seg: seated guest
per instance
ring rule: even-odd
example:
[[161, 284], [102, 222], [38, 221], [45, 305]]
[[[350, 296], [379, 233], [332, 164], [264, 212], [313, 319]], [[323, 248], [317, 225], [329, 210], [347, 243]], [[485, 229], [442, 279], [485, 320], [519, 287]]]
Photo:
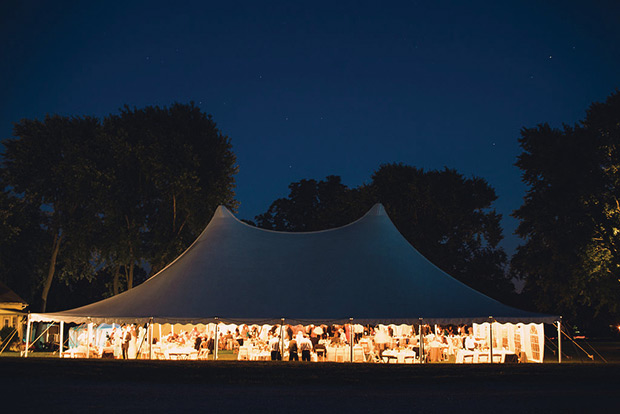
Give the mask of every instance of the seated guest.
[[235, 335], [234, 338], [237, 342], [239, 346], [243, 346], [244, 342], [244, 338], [241, 334], [239, 328], [237, 327], [235, 331]]
[[464, 347], [465, 349], [473, 351], [475, 348], [475, 340], [472, 332], [470, 332], [470, 333], [465, 339], [464, 343]]

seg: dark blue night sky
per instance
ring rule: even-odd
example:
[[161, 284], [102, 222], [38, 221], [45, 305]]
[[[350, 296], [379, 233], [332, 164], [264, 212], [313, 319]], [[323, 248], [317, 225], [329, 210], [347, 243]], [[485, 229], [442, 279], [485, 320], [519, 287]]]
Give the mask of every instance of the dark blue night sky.
[[341, 175], [345, 184], [353, 187], [366, 182], [381, 163], [400, 162], [429, 169], [454, 168], [467, 176], [483, 176], [498, 192], [497, 210], [504, 215], [505, 246], [510, 253], [519, 241], [511, 234], [517, 223], [507, 216], [521, 204], [525, 189], [514, 163], [520, 151], [517, 142], [520, 128], [546, 122], [556, 127], [582, 119], [590, 102], [603, 100], [620, 85], [620, 2], [552, 1], [262, 2], [171, 2], [13, 1], [0, 5], [0, 86], [0, 138], [11, 136], [12, 123], [22, 118], [40, 118], [49, 113], [105, 116], [126, 104], [139, 107], [193, 101], [215, 119], [222, 132], [231, 138], [238, 160], [237, 197], [241, 204], [238, 217], [250, 219], [266, 210], [274, 199], [288, 195], [288, 183], [304, 178], [321, 179], [330, 174]]

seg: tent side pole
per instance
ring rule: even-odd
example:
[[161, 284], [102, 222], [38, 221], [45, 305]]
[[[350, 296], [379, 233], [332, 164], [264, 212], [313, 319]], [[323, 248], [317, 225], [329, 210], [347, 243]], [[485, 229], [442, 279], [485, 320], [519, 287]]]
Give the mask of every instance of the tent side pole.
[[87, 343], [87, 353], [86, 357], [87, 359], [90, 358], [90, 345], [92, 330], [93, 325], [92, 322], [88, 324]]
[[214, 360], [217, 360], [218, 358], [219, 339], [218, 336], [218, 319], [216, 316], [215, 321], [215, 332], [214, 351]]
[[353, 351], [354, 343], [353, 324], [353, 319], [351, 316], [350, 321], [350, 333], [349, 337], [350, 351], [350, 361], [352, 364], [353, 360]]
[[558, 342], [558, 363], [561, 363], [562, 361], [562, 353], [561, 334], [561, 316], [560, 318], [557, 322]]
[[30, 339], [31, 325], [30, 313], [28, 313], [27, 324], [26, 342], [26, 346], [25, 350], [24, 357], [28, 358], [29, 343]]
[[148, 331], [148, 335], [149, 345], [148, 343], [149, 349], [149, 360], [152, 360], [152, 356], [153, 336], [153, 318], [151, 317], [149, 322]]
[[284, 343], [283, 328], [285, 320], [285, 318], [281, 318], [280, 337], [280, 359], [283, 360], [284, 352]]
[[493, 317], [489, 315], [489, 321], [490, 319], [489, 326], [489, 352], [490, 352], [489, 357], [489, 361], [492, 365], [493, 361], [493, 335], [492, 331], [493, 327]]
[[62, 358], [63, 349], [64, 341], [64, 321], [60, 321], [60, 328], [59, 336], [60, 340], [59, 347], [59, 357]]
[[419, 317], [419, 359], [420, 363], [423, 363], [423, 356], [424, 348], [423, 341], [424, 343], [423, 334], [423, 319]]

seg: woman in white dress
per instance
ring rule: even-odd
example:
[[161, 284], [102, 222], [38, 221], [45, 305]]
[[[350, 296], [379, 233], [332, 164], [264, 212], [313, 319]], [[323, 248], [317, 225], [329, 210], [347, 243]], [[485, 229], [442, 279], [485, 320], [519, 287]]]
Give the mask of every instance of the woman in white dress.
[[131, 325], [130, 331], [131, 333], [131, 339], [129, 343], [128, 352], [128, 359], [137, 359], [137, 333], [135, 327], [135, 325]]

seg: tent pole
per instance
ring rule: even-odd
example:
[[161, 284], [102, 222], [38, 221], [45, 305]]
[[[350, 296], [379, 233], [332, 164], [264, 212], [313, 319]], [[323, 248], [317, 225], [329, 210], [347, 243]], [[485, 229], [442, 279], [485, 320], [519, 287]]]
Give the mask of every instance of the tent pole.
[[149, 345], [148, 343], [149, 349], [149, 360], [153, 359], [152, 358], [152, 354], [153, 334], [153, 318], [151, 317], [149, 322], [148, 331]]
[[351, 316], [350, 321], [350, 333], [349, 337], [350, 343], [350, 362], [353, 362], [353, 348], [354, 344], [353, 327], [353, 319]]
[[23, 355], [27, 358], [28, 357], [29, 343], [30, 339], [31, 325], [30, 312], [28, 313], [27, 324], [26, 343], [25, 354]]
[[60, 340], [59, 347], [59, 357], [62, 358], [63, 349], [64, 339], [64, 321], [60, 321], [60, 328], [59, 336]]
[[158, 341], [161, 342], [162, 338], [162, 327], [161, 323], [158, 323], [159, 331], [159, 337]]
[[490, 319], [489, 326], [489, 353], [490, 351], [489, 358], [489, 362], [493, 364], [493, 335], [492, 331], [493, 325], [493, 317], [489, 315], [489, 321]]
[[557, 322], [558, 338], [558, 363], [561, 363], [562, 361], [562, 355], [561, 336], [561, 317], [562, 319], [561, 315], [560, 318]]
[[280, 356], [281, 360], [283, 359], [284, 349], [284, 344], [283, 329], [285, 318], [281, 318], [280, 337]]
[[215, 317], [215, 332], [214, 351], [214, 360], [217, 360], [218, 358], [219, 339], [218, 336], [218, 319], [219, 318]]
[[87, 353], [86, 357], [87, 359], [90, 358], [90, 343], [92, 331], [92, 323], [91, 321], [88, 325], [87, 338]]
[[420, 363], [423, 363], [423, 354], [424, 348], [423, 341], [424, 343], [423, 334], [423, 319], [419, 317], [419, 359]]

